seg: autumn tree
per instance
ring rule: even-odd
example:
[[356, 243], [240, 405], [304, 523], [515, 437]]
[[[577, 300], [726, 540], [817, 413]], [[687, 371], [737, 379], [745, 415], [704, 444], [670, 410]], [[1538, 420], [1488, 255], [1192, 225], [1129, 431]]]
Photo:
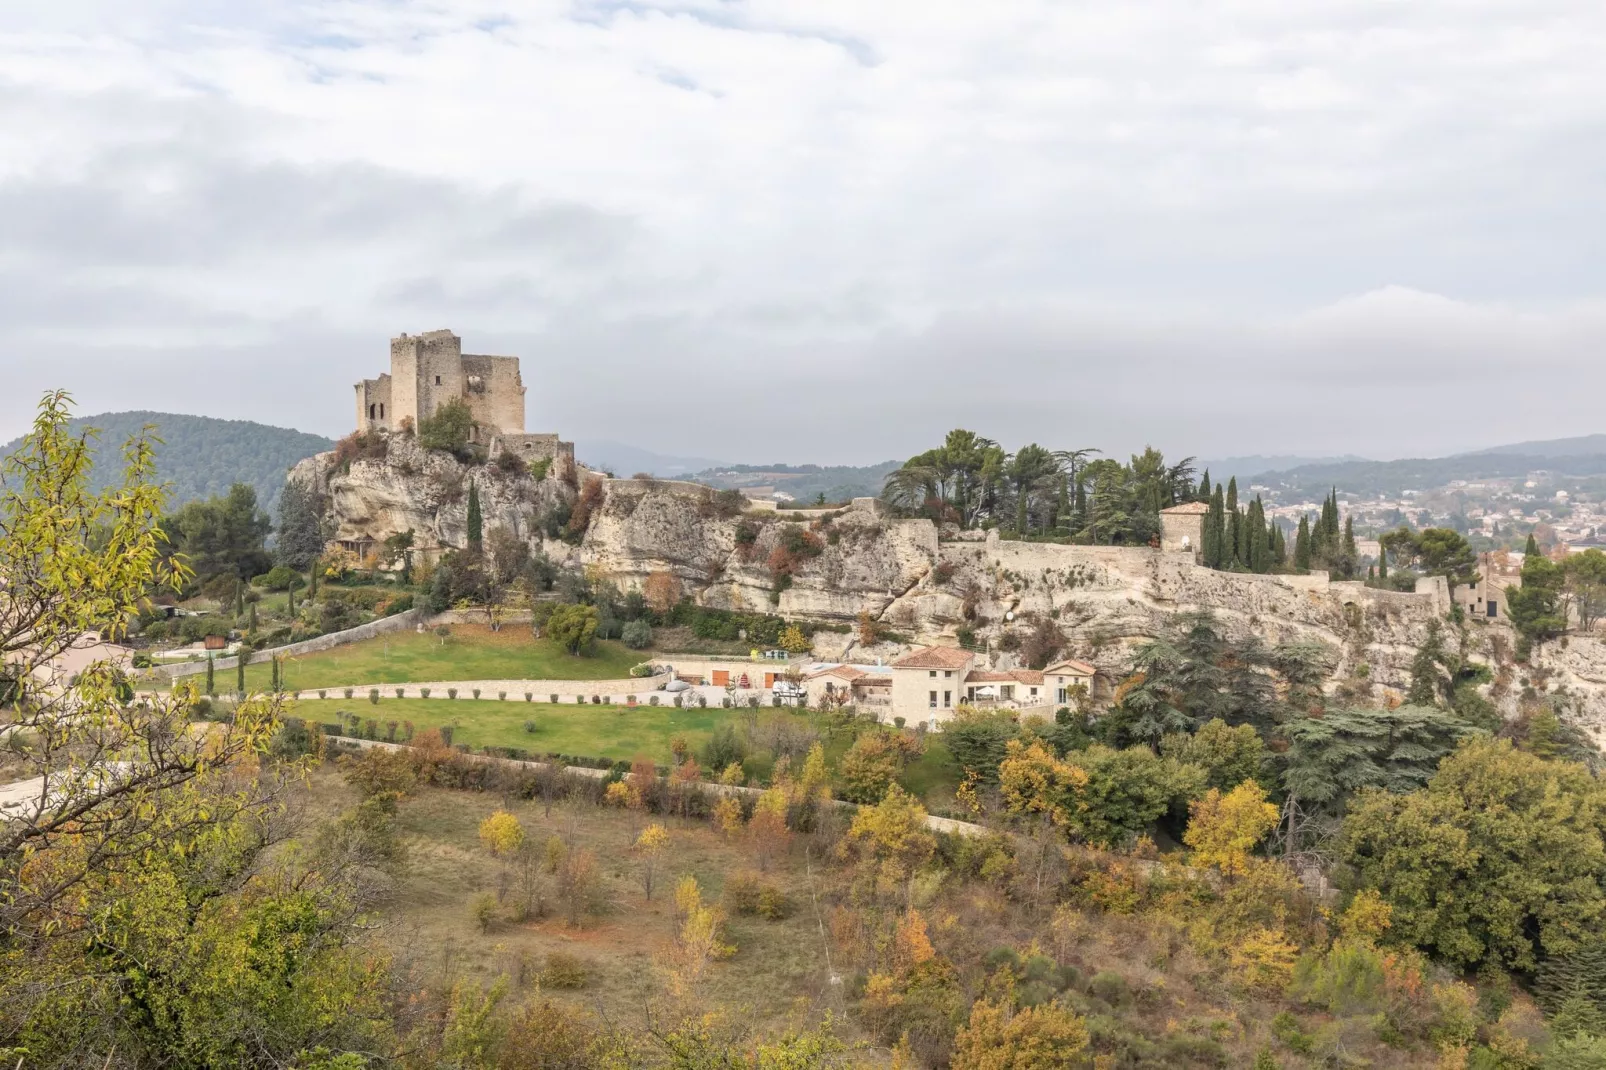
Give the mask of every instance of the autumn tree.
[[1279, 808], [1267, 801], [1265, 791], [1253, 780], [1245, 780], [1225, 795], [1213, 787], [1190, 805], [1190, 819], [1183, 838], [1185, 844], [1192, 849], [1194, 864], [1213, 867], [1228, 875], [1241, 874], [1247, 867], [1250, 855], [1256, 846], [1279, 822]]
[[839, 849], [844, 857], [856, 862], [865, 885], [876, 895], [891, 896], [903, 892], [907, 898], [913, 876], [930, 858], [936, 847], [935, 837], [926, 824], [927, 813], [917, 799], [895, 783], [889, 789], [880, 803], [857, 811]]
[[771, 861], [786, 850], [792, 835], [787, 824], [788, 804], [787, 793], [783, 787], [773, 786], [760, 795], [747, 826], [747, 834], [760, 870], [766, 871]]
[[652, 899], [657, 866], [669, 842], [669, 834], [662, 824], [654, 823], [647, 826], [636, 840], [635, 848], [642, 859], [641, 878], [645, 897], [648, 901]]
[[558, 606], [552, 611], [545, 628], [545, 634], [572, 655], [582, 656], [590, 651], [596, 632], [599, 618], [597, 608], [590, 605], [575, 604]]
[[889, 786], [896, 780], [902, 769], [902, 751], [889, 737], [887, 733], [873, 731], [860, 734], [840, 760], [838, 770], [842, 784], [841, 797], [852, 802], [872, 804], [880, 801]]
[[1088, 1054], [1089, 1034], [1081, 1017], [1057, 1004], [1049, 1003], [1013, 1010], [1006, 1004], [983, 999], [973, 1003], [968, 1021], [959, 1031], [955, 1040], [951, 1064], [952, 1070], [1070, 1070], [1094, 1065]]
[[478, 829], [480, 841], [494, 857], [503, 861], [516, 853], [525, 840], [525, 831], [516, 816], [505, 810], [497, 810], [482, 821]]
[[680, 579], [674, 573], [664, 570], [657, 570], [649, 574], [643, 584], [642, 592], [645, 601], [652, 611], [662, 617], [668, 615], [682, 599], [682, 585]]

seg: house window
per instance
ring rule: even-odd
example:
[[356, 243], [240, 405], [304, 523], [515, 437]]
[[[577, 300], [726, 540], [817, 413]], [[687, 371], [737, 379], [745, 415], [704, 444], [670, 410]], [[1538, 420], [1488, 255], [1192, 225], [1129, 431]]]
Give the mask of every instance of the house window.
[[1029, 691], [1030, 697], [1035, 698], [1038, 696], [1038, 687], [1031, 687]]
[[952, 706], [952, 691], [943, 691], [943, 705], [945, 709]]
[[929, 691], [929, 708], [937, 708], [937, 691]]
[[929, 672], [930, 678], [936, 678], [937, 673], [934, 669]]
[[1496, 618], [1498, 614], [1497, 605], [1497, 601], [1491, 600], [1487, 602], [1486, 614], [1488, 618]]
[[953, 675], [953, 671], [944, 671], [944, 678], [951, 678]]
[[1014, 685], [1002, 685], [1000, 688], [1000, 697], [1004, 700], [1014, 700]]
[[438, 374], [435, 378], [435, 385], [442, 385], [441, 377]]
[[1056, 690], [1056, 703], [1063, 704], [1068, 702], [1068, 689], [1061, 687]]

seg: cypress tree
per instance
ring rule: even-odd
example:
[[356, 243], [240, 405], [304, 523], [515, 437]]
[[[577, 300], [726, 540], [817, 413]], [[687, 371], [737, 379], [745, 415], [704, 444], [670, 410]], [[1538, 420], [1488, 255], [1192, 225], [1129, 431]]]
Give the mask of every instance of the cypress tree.
[[1238, 498], [1236, 480], [1235, 476], [1230, 478], [1224, 505], [1227, 528], [1222, 557], [1222, 568], [1231, 569], [1241, 562], [1240, 552], [1242, 547], [1242, 516], [1238, 509]]
[[248, 632], [254, 634], [257, 630], [257, 619], [256, 602], [251, 602], [248, 608]]
[[1209, 509], [1205, 516], [1201, 531], [1201, 560], [1206, 567], [1214, 569], [1219, 567], [1221, 543], [1222, 511], [1222, 499], [1219, 489], [1209, 500]]
[[1311, 530], [1308, 516], [1302, 516], [1296, 534], [1294, 557], [1296, 571], [1303, 573], [1310, 571], [1312, 559]]
[[1377, 576], [1380, 581], [1387, 579], [1388, 574], [1387, 567], [1387, 554], [1386, 547], [1380, 536], [1379, 549], [1377, 563]]
[[1247, 525], [1249, 542], [1248, 551], [1248, 565], [1254, 573], [1265, 573], [1269, 571], [1271, 562], [1269, 537], [1265, 525], [1263, 504], [1258, 494], [1248, 509]]
[[1353, 515], [1345, 516], [1340, 556], [1343, 563], [1343, 571], [1346, 579], [1352, 578], [1357, 565], [1358, 552], [1356, 546], [1353, 525]]
[[307, 598], [311, 600], [315, 598], [318, 584], [319, 566], [319, 562], [315, 560], [314, 561], [309, 572], [309, 590]]
[[245, 614], [244, 587], [244, 581], [237, 575], [235, 585], [235, 617], [237, 619]]
[[206, 681], [206, 694], [211, 697], [216, 695], [215, 684], [215, 656], [209, 653], [207, 658]]
[[1280, 525], [1273, 519], [1270, 523], [1272, 560], [1274, 566], [1279, 569], [1285, 567], [1287, 563], [1287, 551], [1285, 535]]
[[476, 483], [470, 483], [467, 512], [467, 537], [469, 546], [476, 549], [481, 546], [483, 539], [483, 526], [480, 502]]
[[1525, 546], [1525, 559], [1541, 556], [1541, 552], [1539, 548], [1534, 534], [1530, 531]]
[[237, 693], [243, 698], [245, 691], [245, 683], [247, 654], [243, 648], [236, 654], [237, 668]]
[[292, 581], [287, 590], [287, 612], [290, 617], [294, 618], [296, 610], [295, 601], [295, 581]]
[[1208, 468], [1203, 472], [1199, 488], [1198, 497], [1202, 500], [1209, 501], [1211, 497], [1211, 484]]

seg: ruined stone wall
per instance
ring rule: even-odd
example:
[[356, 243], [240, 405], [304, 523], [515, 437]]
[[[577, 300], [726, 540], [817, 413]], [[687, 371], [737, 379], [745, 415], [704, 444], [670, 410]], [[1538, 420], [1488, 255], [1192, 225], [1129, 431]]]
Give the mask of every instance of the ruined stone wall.
[[383, 374], [377, 379], [364, 380], [356, 385], [356, 428], [363, 431], [388, 430], [393, 426], [394, 408], [391, 395], [392, 377], [388, 374]]
[[463, 355], [461, 361], [465, 379], [465, 397], [476, 421], [485, 429], [496, 432], [517, 434], [525, 432], [525, 389], [520, 374], [518, 357]]

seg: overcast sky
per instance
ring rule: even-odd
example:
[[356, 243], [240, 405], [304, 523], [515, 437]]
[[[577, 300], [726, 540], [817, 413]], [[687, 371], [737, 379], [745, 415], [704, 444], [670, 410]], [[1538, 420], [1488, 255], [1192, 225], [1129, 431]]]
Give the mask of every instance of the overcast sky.
[[385, 371], [390, 335], [451, 327], [469, 350], [521, 356], [531, 429], [728, 459], [860, 463], [913, 453], [958, 424], [1000, 440], [1129, 452], [1150, 441], [1172, 454], [1352, 452], [1388, 458], [1606, 430], [1606, 7], [1597, 0], [656, 0], [248, 2], [234, 0], [19, 0], [0, 5], [0, 440], [20, 431], [40, 391], [69, 387], [83, 412], [153, 408], [259, 420], [338, 436], [351, 429], [353, 381]]

